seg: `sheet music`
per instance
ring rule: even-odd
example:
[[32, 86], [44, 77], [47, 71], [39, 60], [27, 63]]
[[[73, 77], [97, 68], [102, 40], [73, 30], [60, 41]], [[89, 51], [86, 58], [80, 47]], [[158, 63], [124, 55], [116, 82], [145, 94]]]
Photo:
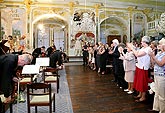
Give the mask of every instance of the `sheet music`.
[[36, 58], [36, 65], [43, 66], [49, 66], [49, 64], [50, 58], [48, 57], [43, 57], [39, 58]]
[[40, 66], [38, 65], [26, 65], [23, 67], [22, 74], [39, 74], [39, 72]]

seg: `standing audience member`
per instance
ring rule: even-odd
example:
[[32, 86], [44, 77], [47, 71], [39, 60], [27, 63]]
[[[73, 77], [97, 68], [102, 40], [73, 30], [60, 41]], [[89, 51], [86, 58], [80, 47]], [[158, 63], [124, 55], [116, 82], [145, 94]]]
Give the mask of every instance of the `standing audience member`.
[[92, 58], [90, 59], [92, 59], [91, 64], [92, 64], [91, 69], [94, 70], [96, 69], [95, 61], [94, 50], [95, 52], [94, 47], [93, 45], [92, 49], [92, 53], [91, 54]]
[[118, 50], [119, 41], [116, 39], [114, 39], [113, 41], [112, 39], [113, 49], [112, 51], [109, 51], [109, 53], [112, 57], [113, 61], [112, 66], [113, 64], [113, 68], [114, 80], [111, 81], [116, 82], [118, 82], [118, 76], [119, 70], [118, 72], [119, 63], [118, 65], [120, 54]]
[[94, 57], [92, 63], [93, 61], [94, 66], [93, 70], [98, 70], [97, 63], [97, 53], [99, 45], [97, 42], [93, 48], [94, 50]]
[[133, 93], [133, 87], [134, 77], [136, 65], [134, 64], [136, 64], [135, 57], [133, 53], [129, 47], [127, 47], [127, 50], [126, 54], [122, 51], [120, 52], [123, 56], [119, 58], [123, 59], [123, 64], [125, 72], [125, 81], [128, 82], [128, 88], [123, 91], [129, 91], [126, 93], [131, 94]]
[[[158, 52], [158, 49], [157, 48], [158, 42], [154, 41], [152, 41], [150, 45], [151, 48], [153, 53], [154, 53], [155, 57]], [[153, 77], [152, 73], [154, 69], [153, 65], [154, 66], [152, 63], [152, 61], [149, 69], [149, 77], [152, 82], [154, 78]]]
[[159, 45], [158, 46], [161, 51], [157, 53], [156, 57], [154, 52], [153, 54], [152, 52], [149, 54], [151, 58], [151, 62], [154, 63], [154, 75], [155, 89], [155, 93], [153, 106], [153, 110], [158, 111], [160, 112], [158, 113], [165, 113], [165, 38], [163, 38], [159, 41]]
[[102, 45], [100, 48], [100, 55], [101, 53], [100, 58], [100, 71], [102, 75], [104, 75], [106, 70], [107, 59], [108, 53], [108, 49], [105, 48], [105, 45]]
[[137, 61], [135, 73], [134, 84], [134, 88], [138, 93], [137, 97], [134, 98], [137, 98], [136, 102], [142, 102], [146, 100], [146, 93], [148, 90], [148, 70], [150, 66], [150, 57], [148, 53], [152, 50], [151, 49], [149, 46], [150, 38], [149, 36], [143, 36], [141, 42], [142, 48], [139, 50], [135, 50], [133, 44], [131, 43], [127, 44], [128, 47], [131, 48], [131, 49], [136, 57], [137, 57]]
[[83, 64], [84, 66], [88, 64], [88, 56], [89, 56], [87, 43], [85, 41], [82, 49], [83, 53]]
[[32, 56], [28, 54], [17, 55], [13, 54], [4, 54], [6, 55], [1, 55], [0, 58], [0, 91], [5, 95], [3, 96], [7, 99], [3, 102], [5, 103], [9, 103], [11, 100], [12, 87], [13, 83], [13, 79], [15, 78], [14, 76], [16, 72], [17, 67], [19, 66], [23, 66], [27, 64], [30, 64], [32, 60]]
[[152, 41], [150, 45], [151, 48], [155, 55], [155, 57], [158, 52], [157, 45], [158, 47], [158, 42], [154, 41]]
[[117, 82], [119, 87], [122, 89], [126, 89], [128, 87], [128, 83], [126, 82], [124, 78], [126, 77], [124, 77], [125, 73], [123, 64], [123, 60], [120, 58], [123, 57], [123, 54], [125, 50], [125, 44], [124, 43], [120, 43], [118, 46], [118, 50], [120, 54], [120, 56], [118, 60], [118, 74], [117, 72], [118, 76], [117, 74], [118, 78], [118, 82]]
[[102, 42], [98, 42], [97, 52], [96, 57], [96, 64], [98, 65], [96, 65], [98, 73], [100, 73], [101, 69], [100, 71], [101, 63], [101, 50], [100, 52], [101, 48], [102, 44], [103, 46]]

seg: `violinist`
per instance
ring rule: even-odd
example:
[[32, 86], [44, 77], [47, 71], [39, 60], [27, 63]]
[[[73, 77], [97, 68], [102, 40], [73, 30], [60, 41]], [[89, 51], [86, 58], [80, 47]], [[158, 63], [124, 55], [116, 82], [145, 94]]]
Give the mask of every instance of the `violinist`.
[[32, 60], [32, 56], [29, 54], [15, 55], [17, 54], [5, 54], [0, 56], [0, 93], [3, 94], [4, 94], [5, 99], [4, 103], [10, 103], [11, 101], [11, 96], [13, 85], [12, 87], [13, 80], [17, 80], [15, 76], [14, 78], [15, 72], [18, 66], [23, 66], [27, 64], [30, 64]]

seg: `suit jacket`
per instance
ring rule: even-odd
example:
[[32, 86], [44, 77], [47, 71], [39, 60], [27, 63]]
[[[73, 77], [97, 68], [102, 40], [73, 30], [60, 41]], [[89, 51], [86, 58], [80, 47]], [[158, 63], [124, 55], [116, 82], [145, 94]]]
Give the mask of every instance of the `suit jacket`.
[[18, 59], [18, 55], [12, 54], [6, 54], [1, 56], [0, 57], [0, 91], [5, 95], [3, 96], [8, 97], [12, 94], [10, 94], [12, 89], [12, 81], [13, 77], [15, 74], [16, 69], [17, 67]]
[[50, 55], [50, 67], [56, 68], [57, 63], [59, 66], [62, 64], [62, 53], [58, 50], [55, 51], [55, 52]]
[[33, 58], [35, 55], [36, 58], [39, 57], [40, 53], [41, 55], [41, 48], [36, 48], [32, 53]]
[[114, 52], [112, 53], [113, 61], [113, 65], [118, 65], [119, 61], [120, 54], [118, 50], [118, 46], [116, 46]]
[[113, 61], [112, 59], [113, 63], [112, 61], [113, 69], [113, 71], [115, 75], [118, 75], [119, 73], [119, 67], [120, 59], [119, 61], [120, 54], [118, 50], [118, 46], [116, 46], [113, 53], [112, 52], [112, 57]]

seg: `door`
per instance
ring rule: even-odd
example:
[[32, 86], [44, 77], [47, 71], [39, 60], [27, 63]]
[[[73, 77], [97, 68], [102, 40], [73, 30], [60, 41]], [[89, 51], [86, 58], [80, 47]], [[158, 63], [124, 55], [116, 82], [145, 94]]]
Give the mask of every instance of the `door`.
[[119, 42], [121, 42], [121, 35], [109, 35], [107, 38], [107, 42], [110, 46], [111, 44], [113, 39], [118, 39]]

